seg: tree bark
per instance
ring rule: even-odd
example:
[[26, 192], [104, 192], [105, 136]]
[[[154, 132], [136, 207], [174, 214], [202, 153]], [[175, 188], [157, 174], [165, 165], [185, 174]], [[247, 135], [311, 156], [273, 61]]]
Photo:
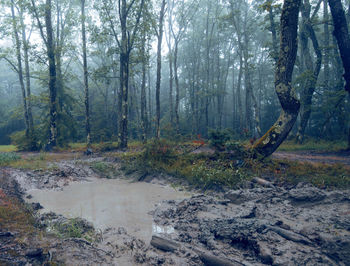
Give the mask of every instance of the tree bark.
[[53, 36], [53, 31], [51, 17], [51, 10], [52, 6], [51, 4], [51, 0], [46, 0], [45, 11], [45, 19], [47, 38], [47, 52], [49, 64], [49, 92], [50, 104], [49, 102], [50, 108], [50, 121], [49, 140], [46, 149], [50, 150], [57, 145], [57, 104], [56, 100], [57, 92], [57, 83], [56, 85], [57, 79], [56, 73], [55, 50], [55, 46]]
[[136, 1], [132, 1], [128, 6], [126, 0], [122, 0], [117, 3], [119, 3], [119, 16], [121, 32], [121, 41], [119, 41], [112, 22], [111, 23], [112, 29], [120, 50], [120, 83], [119, 102], [118, 107], [120, 114], [118, 135], [119, 141], [119, 147], [123, 149], [127, 148], [128, 142], [128, 110], [129, 112], [128, 103], [129, 79], [129, 67], [130, 55], [133, 48], [134, 43], [136, 34], [137, 33], [141, 15], [144, 4], [144, 0], [141, 0], [139, 9], [137, 15], [136, 21], [134, 25], [131, 34], [127, 27], [127, 21], [128, 15], [132, 6]]
[[[312, 99], [316, 86], [322, 62], [322, 55], [315, 32], [311, 23], [310, 16], [311, 10], [311, 6], [308, 0], [304, 0], [302, 11], [302, 16], [303, 20], [300, 39], [301, 39], [301, 47], [304, 64], [306, 68], [306, 80], [304, 83], [304, 87], [301, 93], [301, 103], [300, 120], [300, 124], [298, 128], [297, 136], [297, 140], [299, 143], [303, 143], [304, 139], [305, 130], [311, 114]], [[313, 64], [308, 44], [308, 38], [311, 39], [316, 56], [317, 57], [315, 67]]]
[[[348, 31], [348, 27], [346, 19], [344, 10], [342, 4], [340, 0], [329, 0], [328, 2], [330, 7], [334, 25], [334, 35], [337, 41], [342, 61], [345, 72], [343, 76], [345, 80], [345, 90], [350, 94], [350, 36]], [[350, 126], [349, 124], [348, 137], [348, 149], [350, 149]]]
[[176, 133], [178, 134], [180, 133], [179, 118], [179, 113], [180, 95], [179, 83], [178, 72], [178, 40], [175, 41], [174, 58], [174, 68], [175, 86], [176, 90], [175, 107], [175, 115], [176, 129]]
[[165, 9], [166, 1], [162, 0], [161, 8], [159, 18], [159, 27], [157, 35], [158, 39], [157, 54], [157, 70], [156, 91], [156, 138], [159, 139], [160, 137], [160, 95], [161, 75], [161, 49], [162, 45], [163, 29], [163, 24]]
[[87, 54], [86, 36], [85, 21], [85, 0], [81, 0], [81, 4], [82, 26], [82, 33], [83, 53], [83, 65], [84, 79], [85, 105], [85, 120], [86, 138], [87, 148], [90, 148], [91, 144], [90, 120], [89, 103], [89, 92], [88, 75]]
[[329, 23], [328, 19], [329, 21], [328, 7], [327, 0], [324, 0], [323, 4], [324, 8], [323, 21], [324, 19], [324, 38], [323, 42], [324, 50], [324, 57], [323, 55], [324, 61], [323, 59], [324, 65], [324, 73], [323, 71], [324, 77], [324, 85], [327, 90], [329, 86], [329, 77], [330, 73], [329, 60], [329, 56], [330, 48], [329, 50], [330, 44], [329, 27], [328, 23]]
[[345, 86], [345, 90], [350, 93], [350, 38], [348, 30], [348, 27], [346, 19], [344, 10], [342, 5], [341, 0], [328, 0], [329, 5], [330, 7], [334, 25], [334, 31], [333, 33], [337, 41], [342, 61], [343, 65], [345, 71], [343, 76], [346, 82]]
[[30, 138], [29, 133], [30, 129], [28, 112], [27, 101], [26, 91], [25, 88], [23, 74], [22, 60], [21, 49], [21, 44], [19, 38], [18, 30], [17, 25], [17, 20], [14, 9], [14, 2], [15, 1], [11, 0], [11, 7], [12, 21], [13, 33], [15, 41], [16, 52], [17, 62], [18, 67], [17, 68], [17, 72], [22, 94], [23, 103], [24, 119], [26, 127], [25, 132], [25, 133], [26, 138]]
[[141, 119], [142, 139], [142, 140], [144, 144], [147, 140], [147, 126], [148, 122], [146, 108], [147, 110], [146, 90], [146, 68], [148, 60], [148, 57], [146, 60], [146, 48], [145, 50], [146, 42], [146, 31], [147, 30], [143, 29], [142, 36], [142, 45], [141, 49], [142, 57], [142, 71], [141, 92], [141, 100], [140, 98], [141, 106]]
[[294, 125], [297, 118], [300, 106], [300, 103], [295, 94], [295, 92], [291, 85], [292, 75], [297, 53], [297, 34], [299, 9], [301, 1], [299, 0], [285, 0], [283, 6], [281, 18], [281, 33], [279, 59], [277, 65], [275, 76], [275, 89], [282, 107], [281, 113], [278, 119], [272, 127], [267, 132], [264, 136], [259, 139], [253, 147], [253, 151], [265, 157], [271, 155], [280, 145], [286, 138]]
[[121, 0], [120, 14], [121, 32], [122, 34], [120, 52], [120, 107], [121, 115], [120, 120], [119, 139], [121, 148], [126, 148], [128, 141], [128, 98], [129, 76], [129, 58], [127, 28], [126, 19], [127, 21], [127, 11], [126, 0]]

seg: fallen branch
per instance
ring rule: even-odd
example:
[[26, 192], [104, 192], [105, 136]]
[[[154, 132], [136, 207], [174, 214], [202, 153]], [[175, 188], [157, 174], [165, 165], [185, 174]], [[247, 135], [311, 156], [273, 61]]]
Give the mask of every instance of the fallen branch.
[[312, 245], [311, 241], [304, 237], [294, 232], [286, 230], [281, 228], [270, 226], [267, 228], [275, 232], [284, 238], [291, 241], [296, 242], [297, 242], [308, 245]]
[[[237, 261], [234, 262], [235, 264], [228, 260], [217, 257], [206, 252], [202, 251], [197, 248], [193, 247], [192, 249], [200, 258], [205, 265], [210, 266], [226, 266], [241, 265], [245, 265]], [[183, 247], [180, 244], [175, 241], [167, 239], [157, 236], [152, 236], [151, 245], [161, 250], [168, 252], [173, 252]]]
[[265, 187], [275, 188], [275, 186], [270, 182], [264, 179], [257, 177], [255, 177], [251, 180], [254, 182]]

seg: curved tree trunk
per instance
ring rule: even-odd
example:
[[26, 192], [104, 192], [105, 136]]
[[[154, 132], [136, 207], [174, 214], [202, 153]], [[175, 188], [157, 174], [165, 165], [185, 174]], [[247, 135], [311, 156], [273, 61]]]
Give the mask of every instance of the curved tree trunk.
[[281, 113], [278, 119], [272, 127], [267, 132], [263, 137], [259, 139], [253, 147], [253, 151], [265, 157], [271, 155], [280, 145], [288, 135], [296, 121], [299, 112], [300, 104], [291, 85], [292, 75], [297, 53], [297, 38], [298, 16], [301, 0], [285, 0], [283, 6], [281, 18], [281, 34], [279, 58], [277, 65], [275, 76], [275, 89], [282, 107]]

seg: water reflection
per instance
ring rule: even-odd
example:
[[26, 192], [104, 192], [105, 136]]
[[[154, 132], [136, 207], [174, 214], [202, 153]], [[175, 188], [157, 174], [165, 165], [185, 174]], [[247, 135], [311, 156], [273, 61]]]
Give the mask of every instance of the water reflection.
[[152, 226], [152, 233], [155, 234], [171, 234], [175, 233], [175, 230], [173, 226], [161, 226], [153, 223]]

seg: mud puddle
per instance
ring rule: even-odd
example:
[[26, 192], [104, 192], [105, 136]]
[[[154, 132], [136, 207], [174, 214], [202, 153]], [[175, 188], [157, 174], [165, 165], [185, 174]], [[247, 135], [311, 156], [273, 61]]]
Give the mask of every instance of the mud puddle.
[[44, 207], [41, 211], [41, 213], [53, 212], [64, 216], [70, 218], [80, 217], [85, 219], [93, 224], [95, 228], [103, 231], [108, 228], [116, 228], [123, 227], [131, 235], [142, 240], [146, 243], [150, 242], [152, 234], [167, 231], [172, 231], [172, 228], [162, 227], [152, 223], [152, 217], [149, 213], [161, 202], [165, 200], [171, 200], [184, 199], [190, 196], [183, 192], [177, 191], [173, 188], [169, 186], [164, 186], [142, 182], [132, 182], [122, 179], [100, 179], [94, 178], [87, 182], [80, 182], [72, 183], [60, 190], [51, 190], [33, 189], [26, 192], [32, 196], [27, 202], [38, 202]]

